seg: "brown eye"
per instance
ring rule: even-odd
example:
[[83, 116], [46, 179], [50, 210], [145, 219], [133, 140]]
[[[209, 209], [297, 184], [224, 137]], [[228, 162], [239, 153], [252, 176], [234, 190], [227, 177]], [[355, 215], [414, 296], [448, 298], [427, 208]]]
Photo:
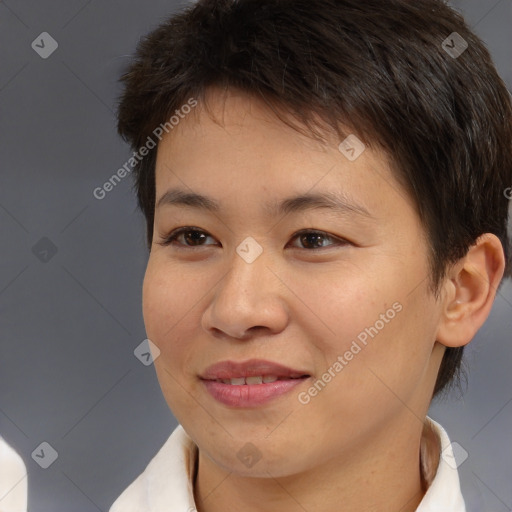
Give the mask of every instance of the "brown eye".
[[206, 245], [213, 245], [211, 244], [204, 244], [205, 240], [212, 237], [202, 230], [191, 227], [184, 227], [177, 229], [170, 233], [161, 244], [166, 246], [171, 244], [185, 247], [186, 248], [198, 247]]
[[[295, 236], [291, 240], [298, 239], [302, 245], [302, 247], [297, 247], [304, 249], [321, 249], [327, 247], [337, 246], [342, 245], [347, 245], [349, 242], [345, 240], [338, 238], [321, 231], [304, 230], [294, 235]], [[330, 241], [335, 243], [324, 243]]]
[[[185, 249], [213, 245], [217, 245], [216, 243], [212, 244], [205, 243], [208, 238], [214, 238], [203, 230], [193, 227], [183, 227], [175, 230], [168, 235], [160, 244], [165, 246], [172, 245], [180, 249]], [[321, 231], [311, 230], [304, 230], [295, 234], [291, 240], [299, 240], [301, 246], [292, 245], [292, 247], [309, 250], [317, 250], [332, 247], [348, 245], [350, 242]]]

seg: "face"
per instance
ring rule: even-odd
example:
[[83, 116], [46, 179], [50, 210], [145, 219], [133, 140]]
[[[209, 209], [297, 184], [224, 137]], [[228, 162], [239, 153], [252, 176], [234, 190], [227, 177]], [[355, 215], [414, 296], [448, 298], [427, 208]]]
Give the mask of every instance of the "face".
[[[340, 457], [346, 460], [365, 451], [384, 435], [422, 421], [426, 413], [442, 354], [435, 341], [441, 308], [428, 292], [427, 244], [413, 204], [395, 180], [385, 155], [374, 149], [342, 146], [337, 138], [329, 135], [326, 143], [316, 142], [284, 124], [255, 99], [231, 92], [225, 98], [212, 94], [210, 107], [217, 123], [199, 105], [160, 142], [156, 167], [156, 208], [153, 241], [143, 287], [143, 309], [148, 338], [161, 350], [155, 365], [162, 391], [175, 416], [211, 463], [242, 475], [287, 476]], [[185, 193], [206, 196], [202, 200]]]

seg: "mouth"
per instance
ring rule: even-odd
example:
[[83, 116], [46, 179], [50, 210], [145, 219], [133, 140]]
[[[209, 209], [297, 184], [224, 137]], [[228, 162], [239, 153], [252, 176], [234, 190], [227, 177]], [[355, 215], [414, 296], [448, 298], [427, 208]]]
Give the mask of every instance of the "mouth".
[[[243, 362], [239, 362], [227, 360], [215, 364], [208, 367], [200, 377], [204, 380], [221, 381], [227, 384], [239, 385], [248, 384], [260, 384], [280, 380], [301, 378], [310, 375], [305, 371], [285, 366], [281, 364], [270, 361], [258, 359], [253, 359]], [[245, 379], [243, 383], [241, 379]]]
[[290, 368], [277, 363], [261, 360], [251, 360], [244, 362], [226, 361], [210, 366], [200, 377], [206, 389], [213, 398], [225, 405], [237, 408], [248, 408], [262, 405], [287, 393], [312, 376], [305, 371]]
[[[301, 379], [309, 377], [309, 375], [298, 375], [287, 377], [283, 376], [271, 375], [258, 375], [260, 376], [242, 377], [235, 377], [227, 379], [216, 379], [212, 381], [216, 382], [220, 382], [224, 384], [236, 386], [247, 385], [252, 385], [265, 384], [272, 383], [277, 381]], [[204, 380], [210, 380], [209, 378]]]

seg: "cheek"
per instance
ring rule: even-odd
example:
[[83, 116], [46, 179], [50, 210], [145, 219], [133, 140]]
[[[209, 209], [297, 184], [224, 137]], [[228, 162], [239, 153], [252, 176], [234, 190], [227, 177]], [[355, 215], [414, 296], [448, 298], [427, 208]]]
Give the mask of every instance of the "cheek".
[[[200, 283], [188, 278], [183, 272], [177, 272], [166, 263], [149, 259], [143, 283], [143, 315], [147, 336], [160, 350], [160, 355], [155, 361], [154, 366], [163, 395], [168, 405], [180, 422], [186, 421], [187, 414], [193, 415], [195, 401], [190, 402], [189, 394], [194, 391], [191, 387], [187, 393], [183, 393], [194, 377], [192, 373], [194, 352], [191, 348], [191, 342], [197, 335], [197, 330], [200, 325], [197, 311], [200, 306], [199, 299], [205, 295], [205, 290], [199, 289]], [[181, 411], [187, 411], [183, 418]]]
[[144, 322], [148, 338], [158, 346], [163, 356], [172, 353], [172, 358], [163, 357], [169, 361], [174, 361], [184, 348], [185, 343], [190, 339], [190, 333], [194, 328], [193, 322], [195, 313], [194, 306], [204, 293], [199, 287], [201, 282], [188, 279], [186, 276], [172, 268], [150, 258], [144, 279], [142, 298]]
[[301, 323], [301, 329], [316, 335], [308, 339], [317, 347], [317, 353], [322, 355], [317, 364], [317, 371], [330, 370], [338, 375], [344, 373], [347, 378], [343, 385], [352, 390], [368, 386], [368, 379], [372, 377], [369, 368], [386, 377], [391, 385], [402, 379], [414, 379], [428, 361], [433, 344], [432, 335], [436, 318], [427, 312], [432, 310], [432, 304], [426, 296], [422, 285], [413, 292], [418, 276], [414, 269], [388, 265], [370, 271], [361, 267], [328, 275], [316, 275], [314, 280], [305, 276], [295, 281], [298, 289], [308, 291], [299, 295], [308, 309], [295, 316]]
[[[381, 313], [385, 315], [385, 319], [389, 322], [396, 316], [396, 310], [392, 306], [401, 295], [399, 289], [390, 282], [383, 282], [382, 277], [378, 279], [375, 272], [345, 264], [325, 272], [315, 272], [314, 277], [309, 273], [296, 273], [287, 277], [287, 281], [293, 284], [293, 290], [298, 298], [301, 311], [296, 311], [294, 320], [300, 322], [304, 332], [316, 332], [312, 340], [320, 351], [331, 359], [349, 349], [353, 340], [363, 341], [370, 335], [364, 330], [378, 323], [379, 332], [388, 326], [380, 318]], [[386, 275], [390, 275], [389, 270]]]

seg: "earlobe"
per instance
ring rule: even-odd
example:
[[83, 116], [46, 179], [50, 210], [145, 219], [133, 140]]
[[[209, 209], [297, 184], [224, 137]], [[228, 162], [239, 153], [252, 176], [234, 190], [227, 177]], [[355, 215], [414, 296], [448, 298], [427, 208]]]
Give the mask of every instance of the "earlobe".
[[478, 238], [476, 242], [469, 250], [465, 257], [453, 265], [446, 279], [440, 319], [436, 338], [438, 342], [448, 347], [460, 347], [469, 343], [484, 323], [490, 313], [499, 284], [503, 277], [505, 266], [505, 256], [501, 242], [496, 236], [490, 233], [486, 233]]

